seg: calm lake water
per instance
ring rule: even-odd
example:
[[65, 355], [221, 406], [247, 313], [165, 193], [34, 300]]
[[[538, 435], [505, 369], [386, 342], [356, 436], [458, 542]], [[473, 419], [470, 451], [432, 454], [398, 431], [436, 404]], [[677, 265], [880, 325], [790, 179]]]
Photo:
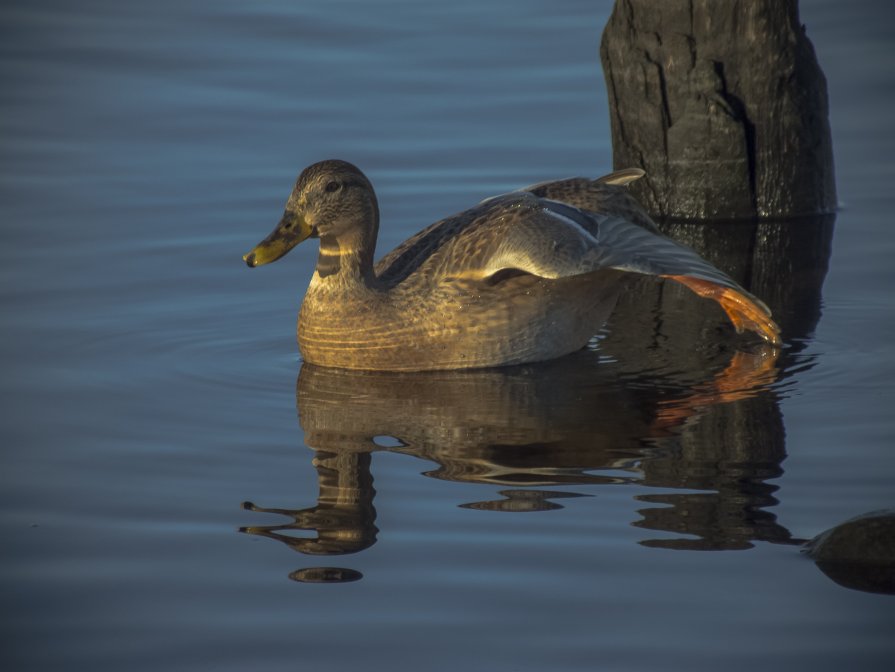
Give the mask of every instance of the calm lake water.
[[[788, 346], [778, 361], [721, 328], [717, 314], [685, 295], [640, 288], [589, 350], [546, 365], [464, 375], [366, 376], [302, 367], [293, 336], [297, 311], [317, 254], [308, 244], [279, 264], [249, 272], [239, 258], [273, 227], [299, 169], [320, 158], [341, 157], [361, 165], [378, 189], [383, 215], [380, 254], [432, 221], [501, 191], [557, 176], [602, 174], [611, 168], [608, 115], [597, 44], [612, 4], [606, 0], [490, 2], [161, 0], [154, 2], [11, 0], [1, 8], [0, 88], [3, 340], [2, 597], [3, 670], [427, 670], [888, 669], [895, 650], [895, 597], [842, 587], [798, 552], [798, 542], [860, 513], [895, 506], [894, 292], [895, 75], [888, 3], [803, 2], [802, 15], [828, 78], [841, 211], [835, 221], [760, 226], [761, 240], [785, 240], [808, 259], [760, 286], [783, 323]], [[735, 265], [741, 229], [697, 228], [710, 257]], [[668, 320], [675, 305], [696, 321]]]

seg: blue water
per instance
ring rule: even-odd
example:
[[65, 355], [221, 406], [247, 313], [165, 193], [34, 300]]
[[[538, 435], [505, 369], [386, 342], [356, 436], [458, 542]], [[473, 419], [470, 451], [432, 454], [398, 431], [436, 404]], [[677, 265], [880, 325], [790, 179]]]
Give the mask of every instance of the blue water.
[[[802, 16], [828, 79], [839, 196], [842, 202], [815, 319], [796, 319], [799, 305], [779, 307], [799, 325], [770, 375], [749, 374], [726, 396], [718, 392], [735, 352], [729, 344], [692, 346], [693, 332], [644, 353], [623, 326], [658, 319], [651, 309], [614, 321], [591, 349], [554, 365], [454, 379], [339, 378], [301, 365], [294, 339], [296, 314], [317, 253], [309, 244], [273, 266], [249, 272], [239, 258], [273, 227], [299, 169], [316, 160], [339, 156], [360, 165], [377, 187], [383, 220], [379, 251], [384, 252], [426, 224], [501, 191], [557, 176], [602, 174], [612, 168], [609, 123], [597, 45], [611, 2], [284, 2], [11, 1], [0, 8], [0, 188], [2, 365], [2, 668], [12, 670], [397, 670], [885, 669], [895, 650], [893, 597], [840, 587], [799, 554], [796, 543], [854, 515], [895, 505], [894, 268], [895, 141], [891, 121], [895, 75], [887, 3], [803, 2]], [[343, 567], [350, 584], [303, 583], [320, 567]], [[333, 533], [325, 546], [313, 530], [268, 529], [300, 520]], [[288, 511], [286, 516], [244, 509], [244, 502]], [[262, 536], [283, 533], [289, 545]]]

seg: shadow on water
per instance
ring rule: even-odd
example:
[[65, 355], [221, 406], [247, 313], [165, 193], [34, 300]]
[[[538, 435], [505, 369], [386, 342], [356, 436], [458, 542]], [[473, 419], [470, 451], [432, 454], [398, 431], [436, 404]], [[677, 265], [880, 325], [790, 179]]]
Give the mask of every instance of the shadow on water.
[[[771, 512], [786, 453], [784, 424], [779, 404], [791, 376], [814, 365], [800, 354], [821, 315], [821, 289], [828, 262], [833, 223], [832, 217], [792, 222], [732, 223], [720, 225], [665, 224], [666, 231], [696, 248], [770, 303], [788, 340], [782, 352], [752, 343], [751, 350], [732, 349], [747, 342], [734, 336], [713, 305], [666, 285], [643, 281], [623, 297], [600, 344], [556, 361], [497, 370], [402, 373], [358, 372], [303, 365], [297, 381], [296, 402], [306, 444], [313, 449], [320, 491], [316, 506], [301, 509], [267, 508], [246, 502], [245, 509], [291, 517], [285, 524], [241, 528], [243, 532], [275, 539], [306, 555], [333, 556], [360, 552], [377, 542], [375, 493], [371, 469], [373, 452], [388, 451], [414, 456], [438, 465], [423, 474], [443, 480], [503, 486], [501, 498], [462, 504], [464, 508], [514, 512], [561, 510], [563, 499], [587, 494], [543, 488], [580, 485], [635, 484], [661, 492], [637, 496], [640, 519], [631, 522], [640, 529], [674, 534], [675, 538], [642, 538], [641, 545], [686, 550], [748, 549], [757, 541], [801, 545]], [[339, 582], [361, 578], [354, 569], [312, 566], [292, 573], [298, 581]], [[317, 536], [294, 536], [297, 531], [313, 531]]]

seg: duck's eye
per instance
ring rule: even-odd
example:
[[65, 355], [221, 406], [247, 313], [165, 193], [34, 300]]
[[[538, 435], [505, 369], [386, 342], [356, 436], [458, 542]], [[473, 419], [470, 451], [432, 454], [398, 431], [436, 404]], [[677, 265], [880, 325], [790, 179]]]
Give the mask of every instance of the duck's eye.
[[329, 181], [325, 186], [325, 191], [329, 193], [335, 192], [340, 189], [341, 185], [338, 181]]

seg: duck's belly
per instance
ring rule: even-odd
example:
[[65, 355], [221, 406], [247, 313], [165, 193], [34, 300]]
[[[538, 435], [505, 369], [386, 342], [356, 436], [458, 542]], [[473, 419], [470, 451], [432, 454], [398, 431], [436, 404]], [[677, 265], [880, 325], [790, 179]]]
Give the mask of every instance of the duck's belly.
[[322, 366], [375, 370], [420, 370], [476, 368], [518, 364], [552, 359], [581, 349], [604, 323], [613, 309], [621, 287], [620, 274], [602, 271], [587, 276], [550, 280], [528, 275], [509, 278], [492, 287], [472, 282], [449, 284], [428, 297], [424, 306], [395, 291], [348, 304], [318, 303], [308, 296], [303, 304], [298, 326], [299, 347], [305, 361]]

